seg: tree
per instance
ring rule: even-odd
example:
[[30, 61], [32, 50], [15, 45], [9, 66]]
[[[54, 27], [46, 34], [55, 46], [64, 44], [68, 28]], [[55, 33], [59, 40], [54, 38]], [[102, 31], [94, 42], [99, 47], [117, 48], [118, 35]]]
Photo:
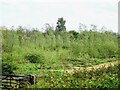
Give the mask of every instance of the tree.
[[17, 31], [18, 34], [22, 34], [23, 35], [25, 29], [21, 26], [18, 26]]
[[51, 25], [47, 23], [45, 25], [45, 30], [46, 34], [48, 34], [49, 35], [54, 33], [54, 27], [53, 26], [49, 26]]
[[102, 33], [108, 30], [107, 29], [104, 25], [100, 30], [101, 33], [102, 31]]
[[65, 22], [66, 22], [63, 18], [62, 16], [62, 18], [58, 18], [56, 29], [55, 31], [58, 32], [65, 32], [66, 30]]
[[82, 32], [82, 31], [87, 30], [87, 26], [84, 24], [80, 23], [79, 26], [79, 31]]
[[89, 30], [96, 31], [97, 31], [97, 25], [91, 24], [91, 29]]

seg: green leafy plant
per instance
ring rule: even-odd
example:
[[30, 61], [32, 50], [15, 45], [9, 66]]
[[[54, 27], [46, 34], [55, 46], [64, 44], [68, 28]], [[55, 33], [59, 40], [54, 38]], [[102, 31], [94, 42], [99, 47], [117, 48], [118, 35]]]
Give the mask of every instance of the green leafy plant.
[[14, 62], [14, 58], [10, 55], [9, 54], [7, 55], [3, 55], [2, 58], [2, 73], [5, 74], [13, 74], [16, 69], [17, 69], [17, 67]]
[[65, 32], [66, 30], [65, 23], [66, 21], [62, 18], [58, 18], [58, 20], [56, 28], [56, 32]]
[[43, 63], [44, 59], [45, 58], [41, 55], [35, 54], [29, 54], [25, 56], [25, 59], [32, 63]]

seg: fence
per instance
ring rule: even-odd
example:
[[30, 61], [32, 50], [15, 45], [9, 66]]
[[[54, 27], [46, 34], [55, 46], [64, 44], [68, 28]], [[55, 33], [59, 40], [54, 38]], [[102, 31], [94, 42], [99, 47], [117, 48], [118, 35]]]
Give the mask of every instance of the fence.
[[30, 85], [35, 84], [35, 76], [31, 75], [24, 76], [12, 74], [5, 74], [3, 75], [2, 76], [2, 88], [6, 89], [11, 88], [25, 88], [23, 87], [28, 88]]

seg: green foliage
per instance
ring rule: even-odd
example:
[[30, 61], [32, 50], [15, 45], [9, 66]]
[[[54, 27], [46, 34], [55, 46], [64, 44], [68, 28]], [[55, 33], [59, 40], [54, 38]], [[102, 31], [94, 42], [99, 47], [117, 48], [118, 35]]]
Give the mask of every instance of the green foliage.
[[8, 54], [2, 56], [2, 73], [5, 74], [13, 74], [14, 72], [17, 68], [17, 67], [13, 61], [15, 60], [13, 60], [14, 58], [10, 55], [6, 55]]
[[72, 35], [70, 35], [72, 39], [77, 39], [79, 34], [79, 33], [74, 31], [70, 31], [68, 32]]
[[2, 64], [2, 74], [13, 74], [15, 72], [13, 71], [17, 69], [16, 68], [13, 64], [4, 62]]
[[[58, 50], [62, 48], [63, 50], [65, 49], [69, 51], [70, 49], [70, 55], [72, 55], [76, 57], [76, 59], [79, 55], [79, 53], [86, 54], [87, 54], [92, 58], [111, 58], [117, 55], [118, 53], [118, 41], [117, 35], [113, 33], [105, 32], [101, 33], [96, 31], [82, 31], [79, 33], [74, 31], [64, 32], [65, 33], [61, 32], [57, 33], [58, 32], [54, 32], [53, 27], [52, 27], [48, 24], [47, 24], [45, 29], [46, 31], [47, 32], [43, 33], [39, 31], [36, 29], [34, 29], [31, 31], [27, 29], [27, 30], [21, 27], [19, 27], [17, 32], [14, 30], [10, 30], [2, 31], [3, 33], [2, 48], [3, 52], [11, 52], [18, 49], [14, 48], [17, 46], [19, 48], [24, 48], [28, 47], [36, 50], [38, 49], [43, 50], [43, 52], [47, 50], [54, 51]], [[35, 31], [36, 30], [38, 31]]]
[[44, 61], [44, 57], [41, 55], [33, 54], [29, 54], [25, 56], [25, 59], [32, 63], [43, 63]]
[[118, 87], [119, 82], [118, 79], [117, 74], [119, 71], [118, 67], [116, 66], [110, 66], [110, 67], [106, 69], [106, 68], [103, 67], [103, 68], [95, 70], [96, 69], [94, 69], [90, 71], [86, 71], [86, 69], [83, 71], [79, 70], [81, 71], [74, 71], [76, 72], [72, 75], [68, 73], [56, 71], [52, 72], [47, 72], [47, 74], [45, 74], [44, 81], [44, 85], [42, 84], [43, 82], [40, 82], [43, 80], [38, 81], [38, 83], [37, 84], [32, 86], [34, 89], [34, 87], [39, 88], [44, 88], [42, 87], [47, 88], [87, 88], [98, 89], [102, 90], [100, 89], [105, 89], [107, 90], [111, 88], [117, 89]]
[[56, 29], [56, 32], [65, 32], [66, 30], [65, 23], [66, 21], [62, 18], [58, 18]]
[[26, 75], [33, 74], [33, 75], [40, 74], [39, 68], [43, 68], [42, 67], [40, 64], [34, 63], [26, 63], [24, 64], [20, 64], [18, 68], [15, 72], [17, 74], [22, 74]]
[[[59, 18], [57, 24], [56, 30], [48, 24], [46, 24], [44, 33], [35, 28], [29, 29], [21, 27], [18, 27], [17, 30], [13, 30], [4, 29], [6, 30], [1, 30], [3, 35], [2, 42], [2, 52], [3, 58], [2, 56], [3, 68], [3, 73], [7, 73], [28, 74], [35, 74], [39, 76], [43, 74], [43, 78], [39, 78], [40, 80], [34, 87], [38, 88], [39, 87], [53, 87], [51, 88], [58, 87], [62, 88], [60, 87], [71, 88], [69, 87], [78, 88], [110, 88], [117, 87], [118, 83], [118, 80], [116, 76], [116, 73], [118, 73], [117, 69], [112, 67], [108, 70], [103, 68], [103, 70], [94, 71], [88, 72], [77, 72], [73, 75], [65, 73], [55, 72], [47, 72], [47, 70], [51, 70], [52, 69], [56, 70], [71, 69], [74, 67], [82, 67], [91, 66], [99, 64], [106, 62], [110, 62], [115, 61], [119, 58], [117, 58], [119, 52], [118, 47], [118, 38], [117, 34], [110, 32], [97, 32], [96, 30], [92, 31], [92, 30], [89, 31], [85, 30], [85, 26], [83, 26], [85, 31], [81, 30], [80, 32], [72, 31], [67, 32], [65, 26], [65, 21], [63, 18]], [[44, 72], [41, 71], [43, 70]]]
[[117, 34], [112, 33], [108, 32], [102, 32], [102, 33], [95, 31], [81, 31], [80, 33], [75, 31], [63, 32], [58, 32], [60, 33], [54, 32], [54, 28], [52, 27], [48, 24], [46, 24], [45, 29], [46, 32], [44, 33], [34, 28], [31, 31], [22, 27], [18, 27], [17, 30], [18, 31], [12, 30], [2, 30], [3, 36], [2, 44], [3, 48], [2, 47], [3, 53], [12, 53], [15, 61], [17, 64], [20, 63], [25, 63], [28, 61], [34, 63], [41, 63], [46, 62], [45, 66], [46, 68], [49, 67], [59, 69], [56, 67], [62, 68], [68, 66], [69, 66], [69, 64], [80, 66], [89, 65], [87, 66], [94, 64], [92, 65], [98, 64], [102, 62], [108, 62], [105, 59], [109, 58], [110, 59], [116, 58], [117, 60], [118, 48]]

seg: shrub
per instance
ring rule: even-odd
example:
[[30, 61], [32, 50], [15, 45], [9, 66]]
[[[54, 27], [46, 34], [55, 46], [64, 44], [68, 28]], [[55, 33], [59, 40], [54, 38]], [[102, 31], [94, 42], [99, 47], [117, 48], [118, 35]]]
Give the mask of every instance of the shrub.
[[15, 72], [13, 71], [17, 69], [15, 65], [4, 62], [2, 64], [2, 74], [13, 74]]
[[25, 56], [25, 60], [27, 60], [32, 63], [43, 63], [44, 57], [42, 55], [34, 54], [29, 54]]
[[13, 71], [17, 69], [17, 68], [13, 61], [14, 60], [12, 56], [8, 55], [3, 55], [2, 58], [2, 73], [5, 74], [13, 74], [15, 72]]

